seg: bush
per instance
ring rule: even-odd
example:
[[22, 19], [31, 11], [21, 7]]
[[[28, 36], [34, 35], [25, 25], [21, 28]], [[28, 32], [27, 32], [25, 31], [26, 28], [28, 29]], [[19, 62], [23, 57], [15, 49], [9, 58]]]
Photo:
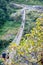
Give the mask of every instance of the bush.
[[0, 59], [0, 65], [3, 65], [3, 59]]

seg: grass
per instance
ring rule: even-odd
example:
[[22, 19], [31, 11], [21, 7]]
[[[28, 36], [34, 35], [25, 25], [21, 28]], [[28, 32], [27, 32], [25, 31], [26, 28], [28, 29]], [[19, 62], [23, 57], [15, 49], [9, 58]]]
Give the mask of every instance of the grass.
[[[2, 27], [1, 29], [0, 27], [0, 41], [3, 40], [1, 41], [5, 40], [7, 40], [7, 41], [6, 43], [6, 41], [5, 41], [5, 45], [7, 44], [8, 45], [8, 43], [7, 42], [10, 41], [12, 39], [14, 39], [15, 35], [16, 35], [21, 24], [21, 19], [19, 17], [14, 20], [9, 20], [8, 22], [8, 19]], [[14, 13], [19, 9], [14, 8], [12, 8], [8, 10], [12, 10], [10, 12], [10, 14]], [[2, 53], [5, 48], [4, 46], [3, 48], [3, 44], [4, 42], [2, 44], [2, 49], [0, 45], [0, 55]], [[9, 43], [10, 45], [10, 42]], [[7, 46], [6, 46], [6, 47], [7, 47]]]
[[0, 40], [2, 36], [5, 35], [10, 34], [14, 34], [15, 35], [17, 33], [20, 26], [21, 22], [20, 20], [16, 21], [7, 21], [4, 25], [0, 30]]
[[42, 15], [43, 13], [42, 13], [35, 11], [30, 11], [26, 16], [26, 20], [24, 32], [24, 36], [27, 32], [28, 33], [33, 29], [31, 28], [35, 27], [35, 23], [38, 17], [40, 17], [41, 13]]

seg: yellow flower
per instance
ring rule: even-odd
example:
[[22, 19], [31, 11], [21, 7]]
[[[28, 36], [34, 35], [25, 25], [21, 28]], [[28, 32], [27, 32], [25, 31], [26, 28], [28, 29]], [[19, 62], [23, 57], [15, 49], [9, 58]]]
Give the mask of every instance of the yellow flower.
[[8, 47], [13, 48], [18, 46], [14, 43], [13, 43]]
[[21, 47], [20, 45], [16, 48], [21, 49], [22, 45]]
[[24, 52], [20, 52], [21, 55], [24, 55]]
[[24, 35], [27, 37], [31, 35], [29, 34]]

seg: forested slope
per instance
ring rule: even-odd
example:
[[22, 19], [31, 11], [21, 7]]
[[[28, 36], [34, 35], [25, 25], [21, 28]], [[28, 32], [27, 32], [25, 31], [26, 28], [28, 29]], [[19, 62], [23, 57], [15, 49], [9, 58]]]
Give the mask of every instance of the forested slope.
[[14, 0], [15, 3], [27, 4], [30, 5], [43, 5], [43, 0]]

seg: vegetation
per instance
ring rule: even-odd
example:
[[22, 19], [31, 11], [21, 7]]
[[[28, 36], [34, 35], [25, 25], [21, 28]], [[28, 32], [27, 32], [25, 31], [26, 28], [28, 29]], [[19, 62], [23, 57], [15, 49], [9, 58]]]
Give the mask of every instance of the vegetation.
[[36, 11], [31, 11], [27, 14], [26, 15], [26, 21], [25, 25], [24, 34], [28, 33], [33, 29], [31, 28], [35, 27], [36, 19], [42, 14], [43, 14], [41, 11], [40, 13]]
[[[16, 64], [14, 65], [22, 65], [20, 64], [25, 65], [24, 63], [29, 64], [30, 62], [30, 65], [32, 64], [36, 64], [36, 62], [38, 62], [41, 58], [41, 52], [43, 52], [43, 12], [32, 11], [28, 12], [28, 15], [26, 10], [26, 19], [24, 31], [22, 38], [19, 45], [16, 45], [16, 43], [12, 43], [12, 41], [15, 37], [16, 36], [21, 24], [21, 20], [22, 22], [21, 17], [21, 16], [13, 18], [15, 19], [10, 18], [10, 16], [11, 14], [16, 12], [19, 8], [15, 8], [10, 5], [10, 3], [14, 3], [13, 2], [21, 4], [36, 5], [43, 5], [43, 0], [35, 0], [37, 1], [33, 0], [24, 0], [26, 1], [22, 0], [0, 0], [0, 56], [4, 49], [5, 50], [7, 46], [8, 48], [9, 53], [13, 52], [12, 51], [13, 48], [15, 52], [16, 50], [16, 54], [14, 55], [14, 59], [12, 60], [11, 58], [12, 63], [11, 61], [12, 65]], [[2, 65], [3, 61], [4, 62], [6, 61], [2, 58], [0, 58], [0, 65]], [[41, 65], [41, 62], [37, 63], [40, 65]]]
[[[20, 23], [21, 19], [19, 20], [20, 17], [16, 18], [18, 19], [12, 20], [10, 17], [11, 14], [17, 12], [15, 11], [19, 9], [18, 7], [18, 9], [10, 6], [10, 4], [9, 3], [13, 0], [8, 1], [10, 0], [0, 0], [0, 54], [3, 50], [3, 48], [7, 47], [12, 40], [14, 39], [15, 35], [16, 35], [21, 23], [21, 21]], [[3, 5], [2, 6], [2, 4], [3, 4]], [[17, 24], [17, 25], [16, 26], [16, 24]], [[12, 31], [12, 32], [11, 33], [11, 31]]]
[[34, 5], [43, 5], [43, 0], [24, 0], [26, 1], [22, 0], [14, 0], [15, 4], [16, 3], [26, 4], [31, 5], [29, 4]]
[[[41, 14], [41, 17], [36, 19], [35, 27], [29, 32], [31, 33], [25, 34], [25, 37], [23, 37], [19, 46], [17, 46], [17, 45], [12, 43], [9, 47], [11, 53], [12, 47], [15, 51], [16, 49], [16, 55], [14, 55], [14, 61], [13, 59], [12, 64], [18, 64], [18, 65], [23, 62], [23, 63], [30, 63], [28, 62], [33, 63], [35, 62], [35, 63], [41, 59], [41, 52], [43, 52], [43, 30], [42, 32], [43, 26], [42, 27], [43, 23], [43, 16]], [[40, 61], [38, 64], [41, 65]], [[26, 61], [27, 61], [27, 62], [26, 62]]]

